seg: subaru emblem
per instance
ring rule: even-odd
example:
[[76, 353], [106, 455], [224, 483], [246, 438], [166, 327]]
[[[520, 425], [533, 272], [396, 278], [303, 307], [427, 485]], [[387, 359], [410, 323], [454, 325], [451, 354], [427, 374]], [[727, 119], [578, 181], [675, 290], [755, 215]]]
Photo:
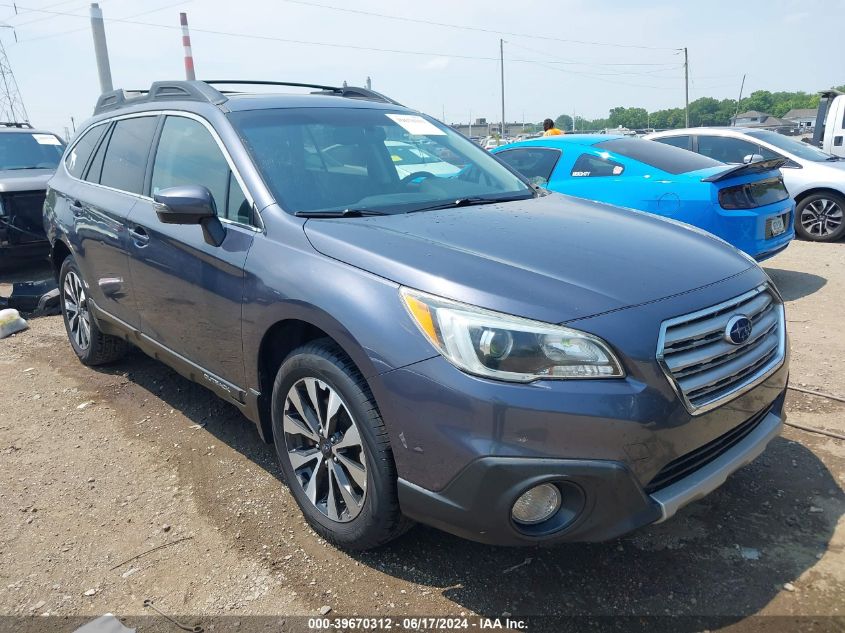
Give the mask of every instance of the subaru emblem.
[[744, 315], [735, 315], [729, 319], [725, 329], [724, 336], [726, 341], [735, 345], [740, 345], [748, 341], [751, 335], [753, 326], [751, 320]]

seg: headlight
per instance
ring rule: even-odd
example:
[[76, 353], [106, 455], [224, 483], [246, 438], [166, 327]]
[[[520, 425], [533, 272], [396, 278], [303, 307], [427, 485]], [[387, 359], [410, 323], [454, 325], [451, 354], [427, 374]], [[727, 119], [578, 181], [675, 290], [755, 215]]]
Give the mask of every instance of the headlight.
[[621, 365], [606, 343], [592, 335], [568, 328], [500, 313], [441, 298], [402, 287], [401, 293], [409, 313], [420, 329], [443, 356], [459, 368], [469, 373], [507, 381], [526, 382], [541, 379], [607, 378], [625, 376]]

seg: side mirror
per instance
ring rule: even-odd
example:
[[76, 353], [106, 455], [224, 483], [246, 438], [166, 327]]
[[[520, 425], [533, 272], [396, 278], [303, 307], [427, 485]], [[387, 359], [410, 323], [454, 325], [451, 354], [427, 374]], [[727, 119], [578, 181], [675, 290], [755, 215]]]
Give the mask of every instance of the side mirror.
[[763, 156], [759, 154], [751, 154], [744, 156], [743, 161], [744, 164], [749, 164], [765, 160]]
[[185, 185], [160, 190], [154, 197], [156, 214], [161, 222], [167, 224], [199, 224], [203, 221], [217, 215], [215, 202], [212, 194], [206, 187], [195, 185]]
[[160, 190], [154, 197], [156, 214], [162, 223], [185, 225], [199, 224], [202, 228], [204, 239], [208, 244], [217, 247], [221, 245], [225, 239], [226, 231], [217, 214], [216, 205], [212, 194], [207, 187], [199, 185], [185, 185]]

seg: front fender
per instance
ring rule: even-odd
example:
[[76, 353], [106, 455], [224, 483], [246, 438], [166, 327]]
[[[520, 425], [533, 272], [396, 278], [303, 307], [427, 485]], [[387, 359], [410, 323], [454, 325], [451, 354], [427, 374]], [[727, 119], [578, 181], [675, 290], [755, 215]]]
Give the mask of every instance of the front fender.
[[247, 258], [243, 316], [243, 338], [247, 385], [259, 391], [260, 380], [258, 354], [265, 335], [276, 323], [292, 319], [299, 320], [319, 328], [336, 341], [352, 359], [365, 379], [436, 355], [436, 351], [421, 334], [404, 307], [396, 283], [320, 254], [311, 247], [303, 233], [298, 232], [302, 239], [291, 243], [279, 243], [262, 235], [258, 236]]

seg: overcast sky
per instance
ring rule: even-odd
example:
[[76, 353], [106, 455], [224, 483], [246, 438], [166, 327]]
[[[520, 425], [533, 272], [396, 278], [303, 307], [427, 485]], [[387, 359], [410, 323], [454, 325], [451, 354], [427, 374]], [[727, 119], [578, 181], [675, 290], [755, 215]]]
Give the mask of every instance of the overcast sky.
[[[655, 109], [683, 105], [683, 55], [672, 49], [689, 48], [691, 76], [690, 100], [703, 96], [737, 98], [742, 74], [747, 73], [746, 94], [758, 89], [815, 91], [845, 82], [845, 0], [714, 0], [692, 3], [669, 0], [522, 0], [511, 2], [480, 0], [431, 0], [411, 3], [380, 0], [192, 0], [102, 0], [115, 87], [145, 88], [154, 80], [184, 78], [178, 11], [188, 12], [198, 78], [272, 79], [333, 84], [363, 84], [369, 74], [374, 88], [406, 104], [453, 123], [482, 116], [497, 122], [501, 116], [498, 57], [500, 37], [504, 38], [506, 115], [509, 121], [536, 121], [572, 111], [587, 118], [603, 116], [617, 104]], [[80, 0], [19, 0], [17, 16], [10, 0], [0, 0], [0, 19], [15, 28], [17, 44], [8, 28], [0, 32], [32, 123], [62, 133], [73, 115], [78, 124], [89, 116], [99, 91], [88, 18], [88, 3]], [[473, 29], [453, 28], [424, 22], [465, 26]], [[315, 5], [347, 8], [340, 12]], [[615, 47], [583, 42], [613, 43]]]

